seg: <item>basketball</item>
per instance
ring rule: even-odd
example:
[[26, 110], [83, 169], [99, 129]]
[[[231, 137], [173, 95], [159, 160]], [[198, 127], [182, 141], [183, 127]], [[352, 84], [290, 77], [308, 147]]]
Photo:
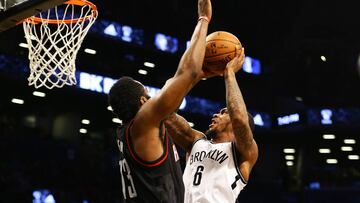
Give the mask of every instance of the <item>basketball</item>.
[[235, 56], [237, 49], [241, 49], [242, 46], [241, 43], [237, 37], [231, 33], [224, 31], [217, 31], [210, 34], [206, 37], [206, 49], [203, 68], [204, 71], [216, 73], [222, 73], [226, 66], [228, 62], [232, 60]]

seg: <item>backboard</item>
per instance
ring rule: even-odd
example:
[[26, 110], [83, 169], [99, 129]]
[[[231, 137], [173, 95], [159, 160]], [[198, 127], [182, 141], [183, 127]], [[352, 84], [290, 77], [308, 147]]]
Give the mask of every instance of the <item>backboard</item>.
[[16, 25], [21, 21], [26, 18], [34, 15], [38, 13], [49, 9], [58, 5], [62, 4], [67, 0], [0, 0], [0, 32], [7, 30]]

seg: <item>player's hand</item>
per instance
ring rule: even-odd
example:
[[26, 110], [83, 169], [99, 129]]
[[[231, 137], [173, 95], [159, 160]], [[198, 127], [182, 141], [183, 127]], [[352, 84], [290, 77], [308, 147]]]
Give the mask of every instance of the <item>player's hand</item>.
[[236, 55], [235, 56], [232, 60], [228, 62], [226, 66], [225, 71], [230, 71], [228, 70], [235, 72], [235, 73], [239, 71], [242, 67], [245, 59], [245, 55], [244, 48], [240, 48], [242, 49], [236, 51]]
[[198, 16], [201, 17], [199, 16], [204, 16], [208, 17], [209, 21], [211, 19], [212, 15], [212, 5], [210, 0], [198, 0]]
[[204, 69], [202, 69], [199, 74], [199, 78], [201, 79], [205, 78], [209, 78], [217, 76], [222, 76], [222, 73], [211, 72], [209, 71], [204, 71]]

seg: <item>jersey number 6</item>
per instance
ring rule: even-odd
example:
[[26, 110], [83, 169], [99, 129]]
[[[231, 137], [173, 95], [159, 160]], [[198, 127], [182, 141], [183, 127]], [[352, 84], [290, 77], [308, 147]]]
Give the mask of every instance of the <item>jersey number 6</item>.
[[198, 186], [196, 185], [200, 185], [202, 176], [202, 172], [204, 171], [204, 166], [200, 165], [201, 166], [198, 166], [194, 175], [193, 185]]

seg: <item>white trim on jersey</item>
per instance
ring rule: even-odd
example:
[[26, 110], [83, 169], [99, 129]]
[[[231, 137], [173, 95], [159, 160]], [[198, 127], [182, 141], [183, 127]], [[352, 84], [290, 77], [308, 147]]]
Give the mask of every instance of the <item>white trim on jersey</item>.
[[232, 142], [232, 146], [231, 144], [232, 148], [233, 157], [234, 161], [236, 167], [237, 165], [236, 169], [238, 173], [239, 177], [238, 177], [246, 186], [247, 182], [247, 180], [246, 182], [239, 168], [240, 164], [238, 162], [239, 159], [238, 159], [236, 151], [236, 147], [234, 142]]

